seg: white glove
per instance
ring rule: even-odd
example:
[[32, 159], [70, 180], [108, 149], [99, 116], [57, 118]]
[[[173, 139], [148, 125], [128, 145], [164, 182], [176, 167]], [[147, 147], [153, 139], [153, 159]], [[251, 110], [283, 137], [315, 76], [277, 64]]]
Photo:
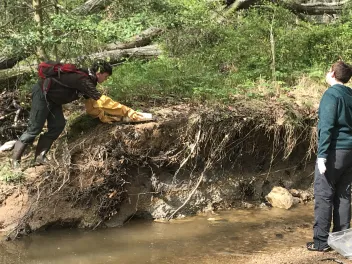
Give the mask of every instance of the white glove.
[[319, 169], [320, 174], [324, 174], [326, 171], [326, 167], [325, 162], [326, 164], [326, 159], [324, 158], [318, 158], [317, 161], [318, 171]]

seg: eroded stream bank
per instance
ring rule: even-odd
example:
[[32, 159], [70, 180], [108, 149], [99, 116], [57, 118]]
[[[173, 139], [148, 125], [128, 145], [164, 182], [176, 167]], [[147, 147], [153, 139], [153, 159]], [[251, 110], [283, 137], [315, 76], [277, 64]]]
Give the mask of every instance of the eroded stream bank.
[[[181, 105], [166, 107], [155, 107], [147, 110], [157, 116], [158, 121], [141, 124], [118, 123], [109, 125], [84, 117], [69, 125], [66, 133], [56, 143], [51, 153], [51, 166], [30, 168], [24, 171], [24, 180], [19, 184], [1, 184], [0, 227], [12, 238], [23, 234], [58, 226], [96, 228], [119, 226], [133, 218], [156, 219], [180, 218], [195, 214], [239, 207], [250, 207], [261, 204], [274, 186], [281, 186], [288, 189], [294, 188], [309, 192], [313, 178], [313, 163], [311, 157], [315, 147], [315, 120], [303, 111], [294, 110], [278, 104], [268, 105], [258, 103], [254, 109], [244, 104], [238, 104], [233, 108]], [[24, 165], [32, 158], [33, 151], [24, 159]], [[300, 202], [307, 202], [312, 195], [306, 195]]]

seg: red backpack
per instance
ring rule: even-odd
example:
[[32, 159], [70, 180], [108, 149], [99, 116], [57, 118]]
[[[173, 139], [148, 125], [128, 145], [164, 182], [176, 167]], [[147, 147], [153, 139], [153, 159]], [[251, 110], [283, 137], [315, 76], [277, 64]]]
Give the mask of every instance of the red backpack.
[[81, 71], [73, 64], [66, 63], [66, 64], [58, 62], [52, 61], [44, 61], [46, 62], [41, 62], [38, 66], [38, 74], [40, 78], [44, 80], [43, 82], [42, 89], [46, 95], [51, 85], [51, 81], [54, 80], [64, 86], [67, 86], [60, 82], [56, 79], [51, 79], [54, 77], [60, 78], [61, 73], [62, 74], [69, 73], [76, 73], [80, 74], [84, 76], [88, 76], [88, 74], [82, 71]]

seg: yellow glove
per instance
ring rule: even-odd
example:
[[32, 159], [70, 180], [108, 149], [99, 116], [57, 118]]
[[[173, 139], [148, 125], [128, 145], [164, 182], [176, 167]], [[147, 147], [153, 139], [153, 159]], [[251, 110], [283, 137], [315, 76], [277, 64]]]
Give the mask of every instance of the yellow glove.
[[127, 117], [133, 121], [138, 121], [144, 117], [141, 114], [126, 106], [118, 102], [114, 101], [110, 98], [104, 95], [100, 99], [96, 101], [92, 99], [87, 99], [85, 103], [86, 108], [86, 112], [93, 117], [98, 118], [105, 123], [110, 123], [114, 121], [119, 121], [122, 119], [119, 117]]
[[129, 109], [128, 113], [127, 114], [128, 117], [133, 121], [138, 121], [144, 118], [142, 114], [137, 112], [132, 109]]
[[94, 118], [99, 118], [101, 122], [106, 123], [110, 123], [118, 121], [121, 121], [121, 117], [117, 116], [114, 116], [106, 115], [105, 111], [102, 108], [96, 107], [96, 101], [92, 99], [87, 99], [85, 102], [86, 113]]

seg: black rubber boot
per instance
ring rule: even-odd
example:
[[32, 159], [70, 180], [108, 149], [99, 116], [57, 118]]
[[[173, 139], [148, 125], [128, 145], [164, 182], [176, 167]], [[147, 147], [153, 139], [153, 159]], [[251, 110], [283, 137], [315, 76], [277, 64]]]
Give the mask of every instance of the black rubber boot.
[[53, 142], [54, 141], [46, 137], [40, 136], [36, 149], [35, 154], [34, 164], [39, 165], [43, 165], [47, 164], [47, 162], [46, 155], [50, 148]]
[[16, 169], [20, 168], [20, 164], [21, 158], [25, 150], [28, 145], [24, 143], [19, 140], [17, 141], [16, 142], [14, 148], [12, 160], [12, 166], [15, 170]]

